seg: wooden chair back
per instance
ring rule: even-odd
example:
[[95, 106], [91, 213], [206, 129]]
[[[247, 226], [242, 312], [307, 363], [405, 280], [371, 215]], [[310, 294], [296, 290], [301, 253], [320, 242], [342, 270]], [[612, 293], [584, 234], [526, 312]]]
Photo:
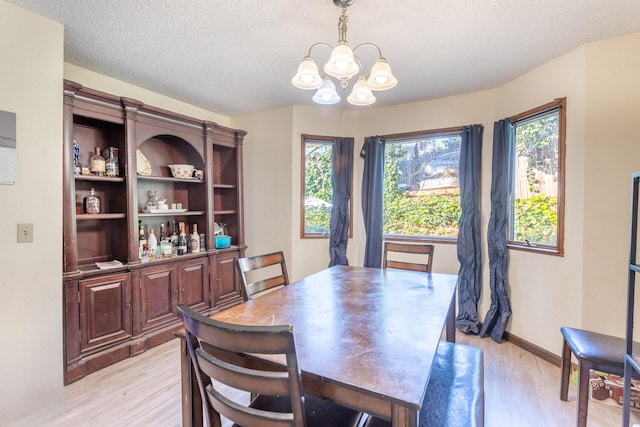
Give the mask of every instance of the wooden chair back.
[[[264, 292], [272, 290], [277, 287], [286, 286], [289, 282], [283, 251], [273, 253], [243, 258], [238, 259], [236, 263], [238, 269], [244, 286], [243, 297], [245, 301]], [[249, 281], [248, 276], [257, 270], [263, 270], [263, 273], [267, 273], [269, 277], [251, 281]], [[270, 268], [276, 266], [274, 272]], [[276, 273], [273, 277], [272, 273]]]
[[[432, 266], [434, 250], [434, 246], [430, 244], [417, 244], [392, 242], [384, 241], [383, 268], [391, 268], [418, 271], [429, 272], [429, 274], [432, 270]], [[412, 261], [401, 261], [389, 258], [388, 253], [399, 253], [424, 255], [424, 262]]]
[[[196, 312], [186, 305], [178, 306], [186, 332], [186, 340], [190, 358], [193, 364], [204, 406], [206, 418], [209, 426], [221, 426], [220, 414], [240, 426], [252, 426], [279, 427], [283, 426], [302, 427], [306, 426], [305, 415], [305, 405], [302, 392], [301, 372], [298, 362], [292, 325], [264, 326], [252, 326], [229, 324], [211, 319]], [[229, 387], [248, 392], [253, 396], [272, 396], [289, 397], [289, 405], [278, 408], [279, 412], [252, 408], [251, 403], [244, 405], [229, 398]], [[286, 370], [276, 371], [275, 364], [272, 370], [266, 371], [256, 367], [246, 367], [246, 361], [238, 353], [282, 355], [286, 358]]]

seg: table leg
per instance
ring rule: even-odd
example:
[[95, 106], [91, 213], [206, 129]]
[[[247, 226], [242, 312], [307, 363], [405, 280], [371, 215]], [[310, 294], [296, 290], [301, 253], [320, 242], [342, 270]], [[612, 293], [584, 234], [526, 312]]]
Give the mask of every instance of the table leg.
[[418, 427], [418, 411], [414, 408], [410, 408], [396, 404], [392, 404], [392, 427]]
[[181, 338], [180, 358], [181, 362], [181, 381], [182, 403], [182, 427], [203, 427], [202, 400], [198, 388], [197, 380], [191, 363], [185, 338]]
[[451, 342], [455, 342], [455, 335], [456, 331], [455, 322], [455, 306], [456, 298], [454, 292], [447, 314], [445, 324], [446, 341]]

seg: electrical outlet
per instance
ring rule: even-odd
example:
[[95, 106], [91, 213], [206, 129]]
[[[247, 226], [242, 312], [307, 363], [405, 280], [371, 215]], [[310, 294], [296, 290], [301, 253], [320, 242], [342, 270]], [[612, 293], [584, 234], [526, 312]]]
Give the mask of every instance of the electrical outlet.
[[17, 233], [17, 243], [29, 243], [33, 242], [33, 224], [18, 224]]

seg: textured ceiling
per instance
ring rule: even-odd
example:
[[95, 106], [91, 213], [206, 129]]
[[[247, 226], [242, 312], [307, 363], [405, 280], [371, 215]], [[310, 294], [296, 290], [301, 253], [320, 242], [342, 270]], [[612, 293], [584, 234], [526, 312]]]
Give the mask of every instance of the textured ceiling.
[[[293, 87], [289, 82], [310, 45], [316, 42], [334, 44], [337, 40], [337, 21], [341, 10], [329, 0], [7, 0], [65, 25], [65, 61], [221, 114], [237, 115], [294, 104], [312, 104], [313, 91], [304, 91]], [[374, 106], [387, 105], [427, 99], [495, 87], [572, 49], [593, 41], [640, 31], [640, 0], [357, 0], [347, 11], [349, 22], [347, 38], [352, 47], [364, 42], [373, 42], [380, 46], [398, 80], [398, 86], [388, 91], [374, 93], [378, 100]], [[368, 70], [375, 60], [374, 49], [363, 49], [358, 53]], [[320, 67], [328, 59], [329, 49], [316, 49], [313, 55]], [[346, 103], [346, 92], [338, 108], [357, 108]]]

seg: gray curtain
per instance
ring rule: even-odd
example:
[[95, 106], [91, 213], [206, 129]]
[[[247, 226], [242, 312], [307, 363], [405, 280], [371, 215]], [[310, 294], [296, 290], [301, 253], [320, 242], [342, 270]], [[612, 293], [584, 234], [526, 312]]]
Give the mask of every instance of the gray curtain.
[[380, 268], [382, 260], [383, 218], [383, 192], [384, 170], [384, 153], [385, 149], [384, 138], [377, 136], [372, 136], [365, 139], [360, 155], [364, 160], [364, 166], [362, 186], [362, 206], [366, 236], [364, 267], [375, 267]]
[[348, 260], [346, 254], [349, 230], [349, 220], [351, 185], [351, 181], [353, 166], [354, 138], [336, 138], [332, 147], [332, 179], [333, 189], [332, 204], [330, 220], [330, 260], [329, 267], [336, 265], [348, 265]]
[[479, 201], [480, 197], [482, 143], [483, 126], [479, 125], [464, 127], [461, 133], [461, 143], [459, 169], [459, 179], [461, 214], [457, 244], [457, 252], [460, 265], [458, 283], [458, 314], [456, 318], [456, 327], [466, 334], [477, 334], [479, 330], [479, 324], [477, 307], [482, 287], [482, 258], [481, 221]]
[[513, 167], [514, 133], [513, 125], [508, 118], [494, 123], [494, 133], [492, 167], [491, 200], [491, 211], [487, 234], [489, 258], [491, 298], [491, 303], [480, 332], [481, 337], [491, 336], [494, 341], [500, 343], [511, 313], [510, 304], [507, 287], [508, 258], [507, 243], [509, 228], [509, 214], [511, 202]]

